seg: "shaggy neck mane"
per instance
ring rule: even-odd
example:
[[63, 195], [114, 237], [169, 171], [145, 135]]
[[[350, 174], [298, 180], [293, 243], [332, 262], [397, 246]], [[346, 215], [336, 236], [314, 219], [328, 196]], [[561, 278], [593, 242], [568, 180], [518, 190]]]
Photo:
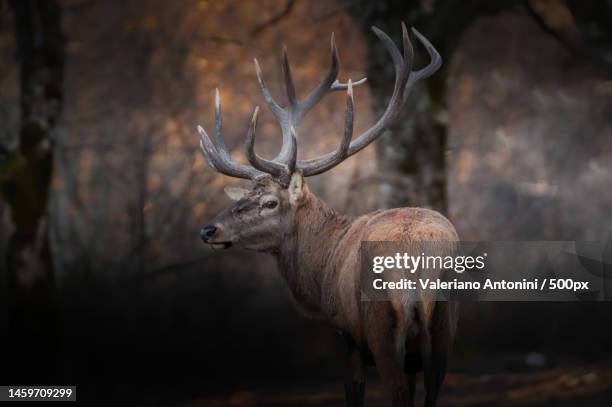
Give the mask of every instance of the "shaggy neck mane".
[[281, 246], [278, 255], [279, 270], [287, 282], [296, 301], [308, 312], [318, 312], [320, 304], [322, 280], [330, 273], [334, 273], [334, 253], [338, 244], [348, 229], [351, 223], [351, 219], [337, 213], [323, 201], [313, 194], [307, 191], [303, 202], [296, 212], [294, 217], [287, 226], [287, 232], [283, 237]]

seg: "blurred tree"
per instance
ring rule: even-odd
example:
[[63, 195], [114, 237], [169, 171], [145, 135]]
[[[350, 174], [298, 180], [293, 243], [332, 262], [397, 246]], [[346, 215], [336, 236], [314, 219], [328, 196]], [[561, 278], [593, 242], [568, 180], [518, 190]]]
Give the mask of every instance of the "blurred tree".
[[[380, 116], [384, 112], [394, 81], [394, 72], [388, 56], [376, 37], [370, 34], [370, 27], [374, 25], [386, 32], [399, 44], [401, 31], [400, 24], [403, 20], [408, 26], [414, 26], [433, 43], [445, 61], [439, 72], [415, 87], [406, 106], [405, 119], [397, 122], [377, 144], [382, 182], [380, 205], [384, 207], [423, 206], [446, 212], [447, 207], [445, 154], [446, 150], [445, 100], [448, 65], [461, 33], [478, 16], [496, 13], [520, 2], [513, 0], [502, 0], [493, 2], [484, 0], [447, 0], [443, 1], [427, 0], [416, 1], [390, 0], [373, 2], [361, 0], [345, 0], [348, 9], [363, 28], [368, 45], [367, 74], [372, 93], [372, 109], [375, 116]], [[422, 52], [417, 55], [417, 64], [422, 57]]]
[[14, 16], [14, 25], [20, 80], [20, 122], [18, 132], [18, 149], [5, 149], [0, 166], [0, 190], [3, 200], [8, 206], [14, 232], [8, 239], [5, 263], [9, 299], [9, 324], [14, 340], [13, 345], [29, 352], [40, 352], [44, 355], [51, 345], [42, 340], [54, 326], [56, 320], [52, 317], [53, 271], [46, 222], [47, 204], [53, 173], [53, 131], [60, 116], [63, 96], [64, 40], [61, 30], [61, 11], [55, 1], [22, 1], [14, 0], [9, 2]]
[[612, 4], [608, 2], [587, 2], [575, 0], [506, 0], [493, 1], [481, 0], [389, 0], [372, 2], [364, 0], [344, 0], [348, 10], [359, 23], [364, 31], [368, 46], [368, 61], [367, 74], [372, 93], [372, 109], [375, 116], [380, 116], [383, 112], [393, 87], [394, 73], [387, 54], [376, 37], [370, 34], [370, 28], [373, 24], [388, 33], [399, 43], [400, 39], [400, 21], [415, 27], [433, 43], [445, 61], [439, 72], [415, 88], [406, 106], [405, 119], [396, 123], [377, 144], [382, 182], [380, 205], [384, 207], [415, 205], [430, 207], [446, 213], [447, 208], [445, 155], [446, 151], [446, 95], [448, 68], [461, 34], [476, 18], [519, 7], [533, 17], [543, 30], [560, 42], [574, 54], [609, 66], [612, 62], [610, 22], [612, 18]]

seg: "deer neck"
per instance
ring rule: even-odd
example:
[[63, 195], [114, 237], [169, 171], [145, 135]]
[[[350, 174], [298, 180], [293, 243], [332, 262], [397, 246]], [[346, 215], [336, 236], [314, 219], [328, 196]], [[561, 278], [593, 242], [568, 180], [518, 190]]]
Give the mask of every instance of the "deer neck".
[[287, 282], [295, 299], [307, 313], [318, 314], [321, 310], [322, 288], [324, 280], [334, 271], [334, 252], [338, 244], [350, 226], [350, 220], [346, 217], [337, 213], [330, 207], [312, 193], [308, 193], [304, 203], [299, 207], [291, 221], [292, 227], [287, 228], [288, 232], [283, 237], [283, 242], [277, 255], [280, 271]]

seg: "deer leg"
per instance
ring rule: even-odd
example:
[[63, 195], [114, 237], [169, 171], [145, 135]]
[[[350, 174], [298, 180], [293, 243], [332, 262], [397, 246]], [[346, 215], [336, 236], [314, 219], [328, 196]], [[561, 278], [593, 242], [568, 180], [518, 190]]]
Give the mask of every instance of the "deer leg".
[[[429, 385], [426, 384], [427, 394], [430, 401], [426, 406], [435, 406], [438, 394], [441, 389], [447, 370], [447, 363], [449, 352], [449, 339], [445, 336], [447, 332], [442, 331], [440, 332], [434, 332], [431, 336], [431, 345], [428, 365], [429, 365], [430, 374]], [[431, 392], [431, 397], [428, 396]]]
[[372, 350], [377, 369], [384, 383], [390, 390], [392, 398], [392, 407], [408, 407], [413, 405], [413, 401], [409, 387], [404, 374], [401, 359], [396, 357], [392, 346], [384, 350], [380, 348]]
[[437, 397], [445, 377], [447, 369], [447, 358], [448, 352], [444, 349], [435, 349], [435, 346], [432, 351], [431, 347], [428, 357], [424, 355], [428, 360], [423, 360], [425, 389], [426, 391], [425, 407], [435, 407], [437, 401]]
[[415, 403], [416, 387], [416, 373], [410, 373], [406, 375], [406, 379], [408, 392], [408, 404], [406, 404], [410, 407], [414, 407]]
[[448, 342], [441, 332], [436, 332], [433, 336], [425, 329], [425, 337], [422, 343], [422, 350], [423, 366], [425, 390], [426, 390], [425, 407], [435, 407], [438, 395], [445, 377], [447, 368]]
[[359, 352], [355, 351], [350, 357], [349, 363], [350, 365], [349, 370], [345, 379], [345, 390], [347, 407], [363, 407], [365, 390], [365, 378], [363, 366]]
[[347, 363], [345, 377], [345, 387], [346, 403], [347, 407], [363, 407], [365, 390], [365, 374], [363, 358], [360, 350], [351, 337], [347, 335], [345, 338], [347, 346]]
[[431, 356], [431, 365], [433, 372], [433, 393], [434, 405], [443, 382], [446, 374], [447, 366], [447, 354], [444, 352], [439, 352], [434, 350]]
[[421, 355], [423, 366], [424, 384], [426, 395], [424, 405], [426, 407], [435, 407], [437, 400], [437, 385], [436, 374], [434, 370], [434, 364], [432, 363], [431, 340], [431, 336], [428, 329], [422, 329], [420, 333], [421, 341], [420, 345], [421, 349]]
[[430, 331], [431, 325], [427, 320], [422, 309], [420, 309], [419, 316], [421, 327], [418, 334], [423, 373], [425, 393], [424, 407], [435, 407], [437, 402], [437, 377], [432, 359], [432, 337], [436, 337]]
[[393, 407], [405, 407], [412, 406], [413, 401], [404, 371], [405, 345], [405, 330], [402, 316], [396, 312], [390, 303], [379, 302], [370, 305], [366, 318], [366, 337], [378, 371], [384, 383], [391, 393]]
[[422, 340], [423, 360], [423, 367], [425, 378], [426, 397], [425, 406], [429, 407], [436, 405], [438, 395], [446, 375], [448, 356], [450, 352], [454, 334], [452, 315], [455, 309], [449, 308], [457, 306], [449, 303], [437, 303], [433, 320], [429, 330], [424, 330], [425, 337]]

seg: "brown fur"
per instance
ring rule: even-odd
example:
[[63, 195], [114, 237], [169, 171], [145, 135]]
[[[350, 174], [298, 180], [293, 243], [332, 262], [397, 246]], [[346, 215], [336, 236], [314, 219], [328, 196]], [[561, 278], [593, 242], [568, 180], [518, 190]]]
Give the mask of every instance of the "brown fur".
[[[269, 243], [255, 247], [271, 253], [277, 258], [280, 271], [287, 283], [298, 306], [306, 314], [329, 322], [344, 335], [349, 346], [348, 361], [352, 373], [347, 376], [347, 402], [351, 405], [363, 405], [363, 364], [370, 359], [375, 363], [383, 380], [390, 388], [394, 406], [414, 405], [414, 372], [424, 369], [427, 394], [426, 405], [433, 406], [444, 376], [447, 356], [454, 336], [456, 323], [456, 304], [449, 302], [436, 302], [430, 298], [407, 302], [394, 299], [386, 302], [365, 302], [360, 300], [360, 242], [365, 241], [457, 241], [458, 237], [451, 223], [438, 212], [421, 208], [401, 208], [375, 212], [353, 219], [338, 214], [308, 190], [305, 184], [298, 191], [298, 196], [292, 196], [291, 187], [285, 189], [269, 179], [258, 183], [245, 199], [238, 202], [235, 207], [255, 206], [269, 194], [278, 198], [278, 208], [272, 212], [261, 211], [251, 217], [237, 218], [232, 208], [219, 215], [214, 222], [220, 230], [218, 242], [239, 234], [231, 229], [240, 229], [244, 239], [248, 241], [248, 230], [258, 228], [261, 222], [269, 222], [272, 234], [278, 238], [269, 237]], [[253, 243], [244, 241], [245, 248]]]

